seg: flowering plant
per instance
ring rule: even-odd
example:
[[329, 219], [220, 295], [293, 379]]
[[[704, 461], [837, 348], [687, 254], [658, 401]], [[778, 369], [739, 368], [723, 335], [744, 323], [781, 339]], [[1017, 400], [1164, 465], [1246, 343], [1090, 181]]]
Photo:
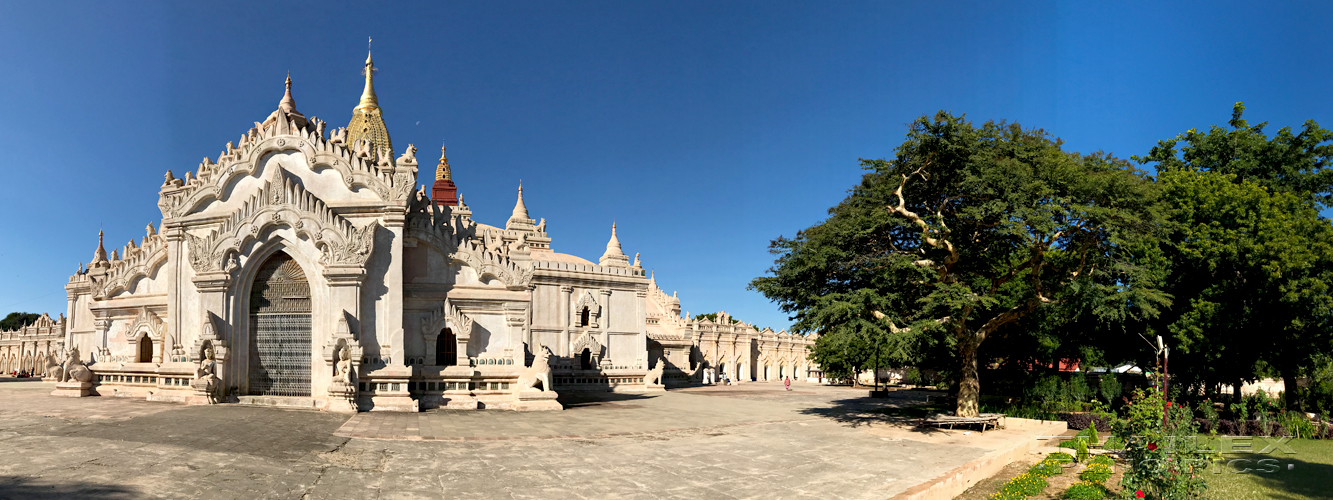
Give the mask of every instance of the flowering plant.
[[1144, 390], [1136, 390], [1132, 400], [1126, 410], [1126, 418], [1118, 422], [1113, 432], [1126, 443], [1125, 456], [1129, 465], [1121, 480], [1122, 498], [1142, 498], [1150, 500], [1191, 500], [1201, 497], [1206, 485], [1203, 472], [1207, 464], [1205, 456], [1195, 439], [1197, 428], [1189, 409], [1180, 405], [1167, 405], [1155, 387]]

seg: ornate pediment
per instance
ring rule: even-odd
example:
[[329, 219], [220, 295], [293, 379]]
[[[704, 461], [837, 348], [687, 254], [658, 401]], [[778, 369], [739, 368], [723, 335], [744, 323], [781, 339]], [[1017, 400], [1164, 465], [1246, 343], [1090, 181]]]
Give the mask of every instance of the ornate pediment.
[[585, 291], [570, 311], [571, 315], [570, 322], [576, 324], [580, 323], [582, 311], [586, 308], [589, 312], [589, 324], [594, 325], [598, 324], [601, 312], [601, 307], [590, 291]]
[[446, 298], [439, 306], [432, 310], [429, 315], [421, 318], [420, 327], [420, 332], [423, 337], [432, 336], [444, 328], [448, 327], [454, 329], [454, 334], [461, 338], [470, 336], [474, 320], [463, 313]]
[[123, 249], [124, 258], [113, 263], [102, 280], [98, 284], [94, 296], [100, 298], [109, 297], [118, 292], [128, 290], [131, 284], [137, 279], [149, 276], [154, 268], [167, 260], [168, 256], [168, 249], [164, 238], [157, 234], [151, 232], [144, 238], [141, 246], [136, 246], [132, 242]]
[[373, 249], [374, 235], [379, 225], [377, 220], [359, 228], [335, 213], [318, 198], [280, 172], [278, 178], [268, 182], [238, 209], [207, 236], [201, 237], [186, 233], [190, 263], [197, 273], [230, 271], [233, 264], [230, 260], [248, 240], [255, 238], [266, 229], [273, 226], [286, 226], [307, 237], [321, 250], [321, 263], [328, 265], [363, 266]]
[[209, 201], [220, 199], [226, 186], [236, 177], [256, 174], [261, 159], [269, 153], [299, 150], [305, 157], [312, 172], [327, 168], [335, 171], [348, 189], [367, 188], [384, 201], [406, 201], [415, 187], [417, 164], [414, 157], [405, 154], [396, 165], [373, 154], [358, 154], [343, 142], [337, 130], [328, 138], [324, 138], [325, 123], [314, 117], [305, 128], [279, 113], [264, 124], [257, 123], [235, 143], [228, 142], [216, 163], [205, 157], [195, 172], [186, 172], [184, 179], [177, 179], [168, 171], [160, 192], [159, 206], [164, 218], [180, 217], [197, 211]]

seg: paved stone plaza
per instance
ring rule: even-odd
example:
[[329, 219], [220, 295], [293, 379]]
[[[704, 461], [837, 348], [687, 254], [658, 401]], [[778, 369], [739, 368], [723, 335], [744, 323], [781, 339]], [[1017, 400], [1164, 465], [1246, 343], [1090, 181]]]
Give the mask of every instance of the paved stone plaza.
[[0, 380], [0, 498], [669, 498], [692, 499], [767, 498], [888, 498], [1014, 441], [1016, 432], [920, 432], [888, 422], [877, 409], [920, 402], [921, 395], [905, 391], [888, 401], [868, 401], [861, 390], [798, 383], [789, 393], [776, 383], [677, 390], [649, 395], [597, 394], [563, 398], [564, 412], [432, 411], [414, 414], [373, 412], [353, 415], [237, 405], [189, 406], [124, 398], [57, 398], [48, 396], [54, 384]]

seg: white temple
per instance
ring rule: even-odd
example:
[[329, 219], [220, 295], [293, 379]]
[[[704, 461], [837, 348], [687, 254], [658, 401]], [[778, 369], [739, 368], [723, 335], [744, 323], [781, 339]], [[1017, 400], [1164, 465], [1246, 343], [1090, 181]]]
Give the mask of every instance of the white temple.
[[[623, 251], [613, 223], [605, 252], [595, 262], [554, 251], [544, 223], [529, 216], [520, 186], [515, 207], [503, 226], [479, 223], [457, 192], [442, 148], [431, 193], [417, 185], [418, 162], [411, 144], [396, 156], [373, 89], [373, 62], [367, 57], [364, 92], [348, 127], [328, 130], [324, 121], [297, 112], [290, 79], [277, 110], [181, 179], [167, 171], [158, 202], [163, 217], [157, 229], [150, 223], [143, 239], [107, 254], [100, 239], [93, 261], [68, 280], [63, 342], [46, 350], [77, 349], [78, 360], [62, 364], [67, 384], [72, 364], [84, 364], [94, 376], [71, 395], [115, 395], [200, 404], [226, 402], [316, 407], [332, 411], [415, 410], [434, 407], [467, 408], [557, 409], [556, 390], [649, 391], [723, 378], [737, 381], [817, 378], [819, 369], [806, 359], [815, 338], [757, 329], [719, 313], [717, 321], [682, 319], [679, 299], [660, 290], [635, 256], [632, 261]], [[9, 359], [0, 349], [0, 367]]]

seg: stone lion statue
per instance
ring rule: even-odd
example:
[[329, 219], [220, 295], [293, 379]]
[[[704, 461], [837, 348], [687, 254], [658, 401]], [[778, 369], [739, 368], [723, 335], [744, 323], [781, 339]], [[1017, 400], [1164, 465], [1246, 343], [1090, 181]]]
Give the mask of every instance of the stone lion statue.
[[62, 364], [54, 353], [47, 353], [45, 357], [45, 368], [43, 374], [43, 378], [53, 379], [58, 381], [62, 379], [63, 375], [63, 371]]
[[552, 391], [551, 380], [551, 376], [552, 370], [549, 363], [551, 352], [546, 346], [539, 346], [536, 356], [531, 366], [527, 368], [520, 374], [517, 384], [517, 390], [522, 391], [537, 390], [537, 385], [539, 382], [541, 387], [540, 392]]
[[62, 376], [59, 382], [81, 382], [86, 383], [92, 381], [93, 373], [84, 364], [81, 360], [80, 354], [77, 347], [72, 347], [66, 351], [66, 359], [62, 367]]
[[644, 386], [656, 386], [663, 385], [662, 379], [666, 362], [665, 357], [659, 359], [655, 367], [648, 371], [644, 378]]

